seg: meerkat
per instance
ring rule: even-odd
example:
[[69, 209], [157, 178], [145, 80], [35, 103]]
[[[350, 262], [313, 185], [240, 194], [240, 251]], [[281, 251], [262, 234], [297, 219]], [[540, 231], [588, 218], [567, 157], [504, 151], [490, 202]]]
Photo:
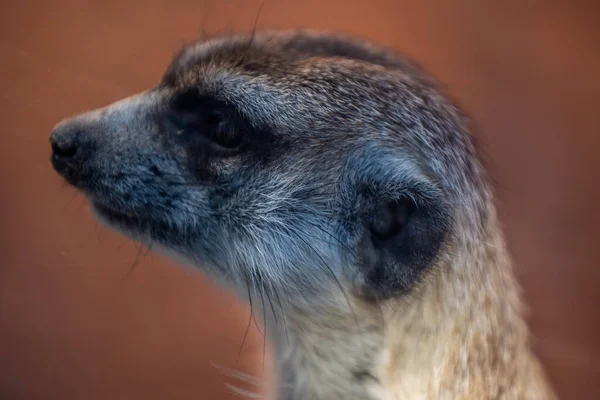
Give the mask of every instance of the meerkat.
[[51, 135], [52, 163], [58, 173], [87, 196], [98, 219], [129, 237], [146, 242], [195, 267], [261, 308], [277, 353], [279, 399], [354, 399], [509, 399], [548, 400], [557, 398], [531, 348], [518, 284], [515, 279], [495, 208], [491, 185], [464, 114], [424, 70], [404, 55], [353, 37], [312, 31], [285, 31], [213, 38], [188, 45], [173, 60], [159, 83], [146, 91], [100, 109], [77, 115], [56, 125]]

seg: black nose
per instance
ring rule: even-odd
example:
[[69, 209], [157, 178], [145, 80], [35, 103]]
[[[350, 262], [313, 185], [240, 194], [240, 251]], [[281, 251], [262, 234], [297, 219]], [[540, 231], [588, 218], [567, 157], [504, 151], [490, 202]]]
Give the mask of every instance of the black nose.
[[78, 143], [74, 140], [66, 140], [54, 139], [54, 136], [51, 141], [53, 156], [65, 160], [73, 157], [77, 154], [78, 148]]
[[50, 138], [52, 153], [51, 159], [54, 169], [70, 181], [74, 181], [80, 172], [82, 165], [82, 154], [81, 131], [75, 127], [67, 123], [56, 127], [53, 131]]

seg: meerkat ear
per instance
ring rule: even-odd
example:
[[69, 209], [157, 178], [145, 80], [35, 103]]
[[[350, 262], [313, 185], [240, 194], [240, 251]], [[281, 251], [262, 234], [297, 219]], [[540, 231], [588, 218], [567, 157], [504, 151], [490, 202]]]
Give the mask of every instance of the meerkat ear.
[[373, 207], [367, 218], [365, 236], [360, 247], [363, 254], [359, 255], [362, 260], [364, 294], [370, 297], [385, 298], [408, 293], [428, 269], [433, 266], [441, 249], [448, 230], [448, 216], [440, 202], [430, 199], [416, 202], [414, 195], [391, 199], [381, 199], [373, 203]]

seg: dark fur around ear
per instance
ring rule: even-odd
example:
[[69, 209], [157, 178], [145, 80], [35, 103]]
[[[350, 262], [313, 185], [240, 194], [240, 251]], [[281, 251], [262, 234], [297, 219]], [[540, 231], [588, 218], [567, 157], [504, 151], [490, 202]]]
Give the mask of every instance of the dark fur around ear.
[[[448, 226], [447, 215], [440, 203], [435, 200], [422, 201], [417, 205], [411, 197], [406, 197], [375, 202], [369, 216], [364, 221], [366, 228], [364, 236], [361, 241], [359, 257], [364, 287], [360, 289], [366, 296], [380, 299], [408, 293], [428, 269], [433, 266], [446, 237]], [[381, 227], [385, 228], [383, 236]]]
[[356, 228], [357, 258], [359, 270], [358, 291], [367, 298], [384, 299], [409, 293], [429, 269], [435, 264], [447, 238], [451, 223], [451, 215], [440, 190], [430, 182], [408, 161], [394, 154], [393, 159], [379, 156], [374, 164], [372, 160], [368, 165], [362, 162], [352, 166], [355, 172], [351, 174], [351, 179], [361, 181], [356, 187], [360, 188], [351, 201], [352, 215]]

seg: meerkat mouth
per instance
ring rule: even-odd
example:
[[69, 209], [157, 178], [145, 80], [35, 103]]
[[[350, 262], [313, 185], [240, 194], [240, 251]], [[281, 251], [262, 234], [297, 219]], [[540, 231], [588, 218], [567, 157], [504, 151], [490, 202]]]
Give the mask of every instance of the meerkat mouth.
[[94, 199], [90, 199], [94, 215], [100, 222], [135, 241], [146, 241], [162, 243], [168, 247], [170, 244], [169, 237], [177, 236], [181, 233], [166, 221], [151, 215], [131, 213], [123, 211]]
[[95, 200], [91, 200], [92, 208], [98, 219], [110, 226], [116, 226], [120, 228], [124, 228], [129, 231], [137, 231], [142, 228], [142, 219], [131, 214], [124, 213], [120, 210], [113, 208]]

